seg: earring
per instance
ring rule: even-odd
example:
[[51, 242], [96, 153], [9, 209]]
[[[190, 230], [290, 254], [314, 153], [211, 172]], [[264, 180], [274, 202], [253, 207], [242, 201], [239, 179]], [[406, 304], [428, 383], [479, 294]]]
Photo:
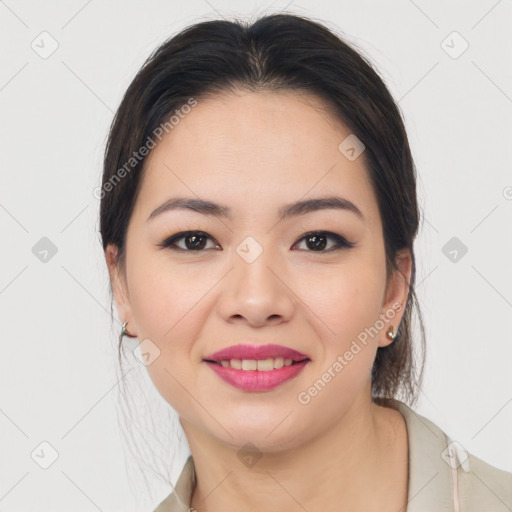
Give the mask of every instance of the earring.
[[122, 338], [126, 335], [129, 337], [134, 337], [128, 333], [126, 327], [128, 323], [129, 322], [124, 322], [122, 326], [121, 332], [119, 338], [119, 343], [123, 342], [122, 341]]
[[394, 340], [396, 337], [397, 333], [394, 331], [393, 326], [390, 326], [386, 333], [387, 338], [391, 340]]

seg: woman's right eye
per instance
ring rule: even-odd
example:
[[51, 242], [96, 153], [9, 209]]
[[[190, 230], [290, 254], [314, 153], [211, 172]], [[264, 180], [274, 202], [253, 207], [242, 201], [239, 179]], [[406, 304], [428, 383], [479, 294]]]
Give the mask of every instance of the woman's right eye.
[[[169, 237], [157, 245], [166, 248], [177, 251], [191, 252], [195, 251], [200, 253], [206, 244], [205, 240], [207, 239], [212, 240], [210, 236], [206, 233], [201, 231], [184, 231]], [[183, 240], [185, 247], [182, 247], [177, 246], [177, 242]]]

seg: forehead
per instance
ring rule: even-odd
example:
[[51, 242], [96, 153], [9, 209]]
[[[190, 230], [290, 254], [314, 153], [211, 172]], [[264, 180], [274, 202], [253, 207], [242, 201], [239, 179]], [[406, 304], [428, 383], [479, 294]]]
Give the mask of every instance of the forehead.
[[231, 205], [234, 209], [260, 205], [279, 205], [309, 196], [313, 197], [338, 194], [356, 203], [369, 219], [378, 215], [375, 200], [363, 157], [350, 161], [338, 147], [351, 131], [331, 114], [327, 105], [315, 96], [293, 91], [274, 92], [245, 92], [224, 94], [197, 100], [198, 104], [182, 117], [149, 154], [145, 163], [146, 169], [139, 196], [140, 206], [148, 215], [150, 210], [173, 195], [185, 195], [213, 200]]

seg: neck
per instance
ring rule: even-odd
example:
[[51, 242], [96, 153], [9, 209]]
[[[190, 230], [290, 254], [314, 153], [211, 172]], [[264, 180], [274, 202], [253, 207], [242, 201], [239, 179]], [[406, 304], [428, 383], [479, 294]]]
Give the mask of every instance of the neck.
[[315, 510], [382, 512], [388, 507], [395, 512], [406, 510], [408, 481], [407, 472], [408, 466], [407, 433], [404, 420], [398, 411], [375, 404], [370, 399], [364, 400], [358, 398], [343, 417], [326, 432], [309, 442], [285, 451], [263, 453], [258, 462], [250, 467], [244, 466], [237, 457], [238, 450], [219, 442], [204, 432], [196, 429], [188, 422], [182, 421], [194, 461], [197, 483], [192, 496], [191, 507], [199, 512], [209, 512], [221, 510], [225, 512], [244, 510], [273, 512]]

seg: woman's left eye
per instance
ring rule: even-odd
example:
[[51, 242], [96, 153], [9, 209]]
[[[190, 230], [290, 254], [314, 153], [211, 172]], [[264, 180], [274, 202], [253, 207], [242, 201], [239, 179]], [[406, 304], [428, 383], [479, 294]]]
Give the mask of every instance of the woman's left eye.
[[[313, 248], [313, 252], [330, 252], [334, 250], [354, 248], [355, 243], [349, 242], [343, 237], [335, 233], [323, 231], [316, 231], [305, 234], [298, 240], [300, 241], [305, 240], [308, 247]], [[333, 239], [335, 243], [334, 247], [324, 250], [327, 244], [326, 240]]]
[[[305, 241], [307, 247], [313, 252], [329, 252], [341, 249], [350, 249], [357, 244], [348, 241], [343, 237], [335, 233], [324, 231], [315, 231], [307, 233], [297, 240], [294, 246], [299, 242]], [[207, 233], [200, 231], [185, 231], [173, 235], [157, 245], [161, 247], [169, 248], [176, 251], [193, 252], [201, 252], [205, 247], [208, 240], [212, 241], [212, 239]], [[329, 239], [334, 242], [334, 246], [324, 250], [328, 244]], [[177, 242], [184, 240], [184, 246], [178, 246]], [[217, 243], [213, 248], [219, 247]]]

